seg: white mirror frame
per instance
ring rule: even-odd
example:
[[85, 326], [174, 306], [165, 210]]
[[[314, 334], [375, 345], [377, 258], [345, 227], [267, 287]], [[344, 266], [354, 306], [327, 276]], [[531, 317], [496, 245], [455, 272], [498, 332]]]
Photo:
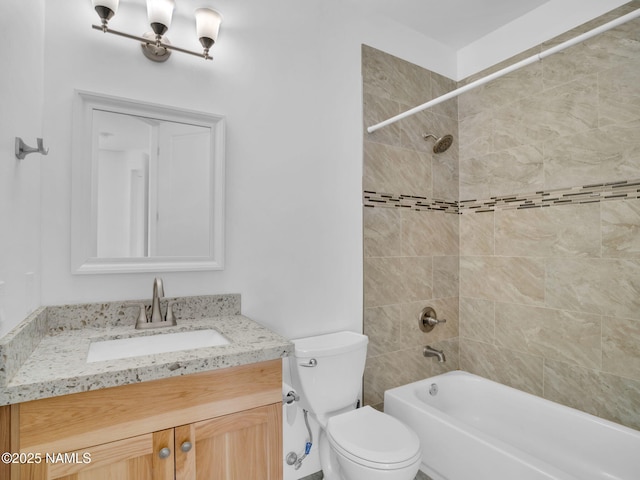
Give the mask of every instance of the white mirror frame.
[[[71, 245], [71, 270], [73, 274], [107, 274], [111, 273], [222, 270], [224, 266], [224, 236], [225, 120], [222, 116], [84, 91], [76, 90], [74, 100], [72, 166]], [[100, 258], [95, 256], [97, 250], [96, 223], [93, 217], [96, 207], [93, 201], [92, 190], [96, 184], [92, 174], [93, 162], [92, 151], [93, 110], [99, 110], [154, 118], [169, 121], [186, 123], [210, 128], [213, 156], [211, 165], [212, 177], [210, 197], [212, 217], [210, 232], [210, 255], [205, 257], [147, 257], [125, 258]]]

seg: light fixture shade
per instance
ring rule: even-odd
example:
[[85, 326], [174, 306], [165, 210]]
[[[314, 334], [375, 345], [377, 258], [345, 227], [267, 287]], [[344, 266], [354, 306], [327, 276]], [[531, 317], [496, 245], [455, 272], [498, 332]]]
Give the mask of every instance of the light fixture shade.
[[92, 0], [92, 4], [94, 8], [102, 20], [104, 25], [106, 25], [106, 22], [114, 16], [117, 11], [119, 0]]
[[171, 23], [175, 2], [174, 0], [147, 0], [147, 6], [148, 20], [152, 28], [156, 34], [161, 35], [167, 31]]
[[209, 48], [217, 39], [220, 26], [222, 21], [222, 17], [220, 13], [212, 9], [206, 8], [200, 8], [195, 11], [197, 36], [204, 47]]
[[92, 0], [92, 4], [94, 8], [94, 9], [98, 7], [104, 7], [110, 9], [114, 14], [118, 11], [117, 10], [119, 4], [119, 0]]

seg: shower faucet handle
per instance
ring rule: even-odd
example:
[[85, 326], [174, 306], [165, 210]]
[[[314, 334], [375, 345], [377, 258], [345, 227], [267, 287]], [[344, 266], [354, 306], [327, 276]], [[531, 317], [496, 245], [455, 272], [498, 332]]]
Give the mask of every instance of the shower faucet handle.
[[437, 325], [442, 323], [446, 323], [446, 319], [438, 319], [435, 310], [431, 307], [426, 307], [419, 313], [419, 325], [420, 329], [424, 332], [430, 332]]

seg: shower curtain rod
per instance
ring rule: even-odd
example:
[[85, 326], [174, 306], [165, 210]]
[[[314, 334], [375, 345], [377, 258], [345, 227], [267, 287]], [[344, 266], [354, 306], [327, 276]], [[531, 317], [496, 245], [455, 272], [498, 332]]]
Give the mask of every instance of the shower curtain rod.
[[640, 8], [632, 12], [577, 36], [571, 39], [502, 69], [484, 77], [413, 108], [367, 128], [367, 133], [372, 133], [381, 128], [422, 111], [459, 95], [491, 81], [542, 59], [576, 44], [591, 38], [599, 34], [623, 24], [640, 16]]

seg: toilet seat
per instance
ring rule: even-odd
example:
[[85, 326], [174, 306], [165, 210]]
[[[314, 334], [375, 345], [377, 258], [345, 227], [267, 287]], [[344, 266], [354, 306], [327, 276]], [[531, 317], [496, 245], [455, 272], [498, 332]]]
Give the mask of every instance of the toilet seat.
[[369, 406], [368, 406], [329, 418], [326, 432], [330, 443], [336, 452], [357, 463], [374, 469], [385, 470], [392, 470], [406, 467], [416, 462], [421, 456], [420, 444], [417, 435], [400, 421]]

